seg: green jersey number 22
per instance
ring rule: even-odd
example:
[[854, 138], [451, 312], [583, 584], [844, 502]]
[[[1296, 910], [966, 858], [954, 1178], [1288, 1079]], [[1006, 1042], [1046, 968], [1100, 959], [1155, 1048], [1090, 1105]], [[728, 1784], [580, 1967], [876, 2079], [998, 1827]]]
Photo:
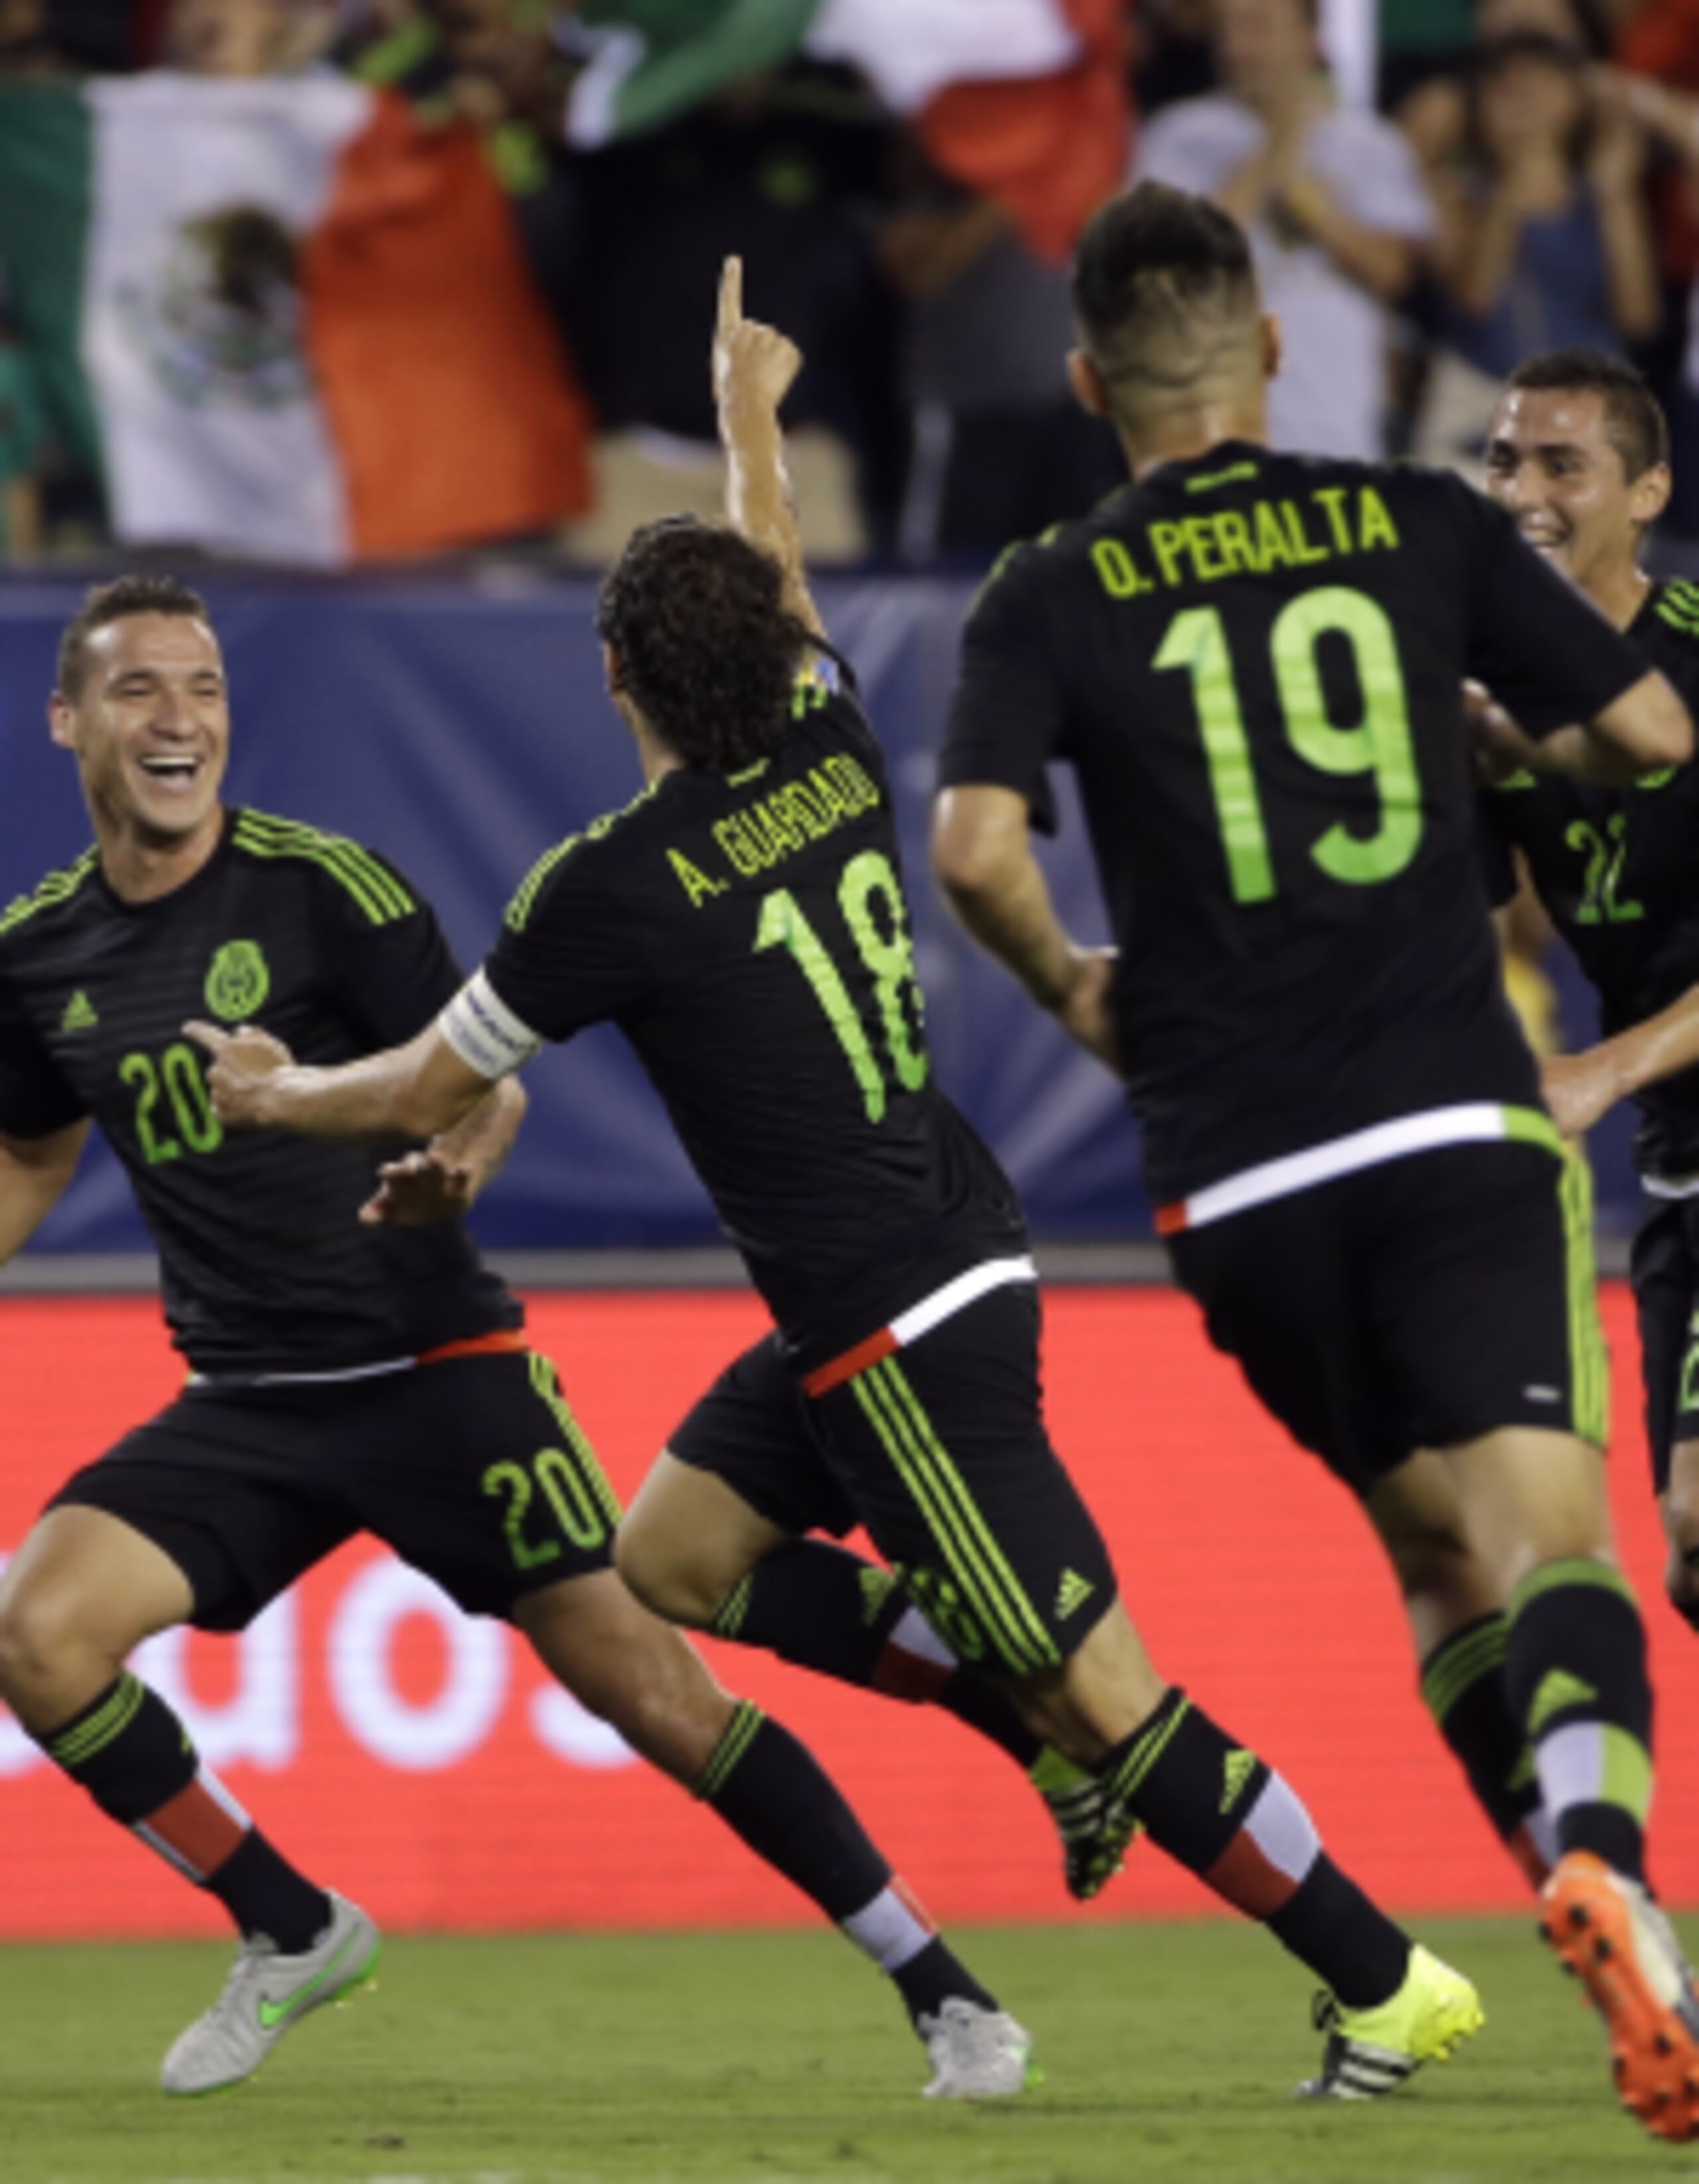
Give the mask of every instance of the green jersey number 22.
[[[905, 1089], [916, 1090], [927, 1081], [929, 1064], [921, 1036], [924, 1007], [913, 968], [913, 952], [901, 887], [888, 860], [877, 850], [865, 850], [850, 860], [843, 871], [838, 894], [838, 908], [873, 985], [878, 1034], [895, 1081]], [[783, 945], [805, 977], [850, 1064], [871, 1123], [883, 1120], [889, 1097], [884, 1070], [840, 972], [791, 891], [780, 889], [763, 898], [755, 943], [755, 951]]]
[[[1423, 816], [1404, 679], [1391, 622], [1377, 601], [1348, 587], [1322, 587], [1295, 596], [1278, 614], [1271, 633], [1272, 661], [1287, 736], [1299, 755], [1317, 771], [1338, 777], [1372, 775], [1380, 805], [1375, 832], [1358, 836], [1338, 821], [1311, 844], [1311, 857], [1329, 877], [1348, 884], [1371, 884], [1391, 878], [1412, 862], [1423, 833]], [[1189, 671], [1234, 900], [1245, 905], [1269, 900], [1276, 892], [1272, 859], [1234, 669], [1220, 610], [1203, 607], [1182, 610], [1171, 623], [1152, 663], [1156, 670]], [[1351, 726], [1336, 726], [1329, 717], [1317, 661], [1318, 643], [1329, 634], [1342, 638], [1351, 650], [1362, 701], [1362, 720]]]

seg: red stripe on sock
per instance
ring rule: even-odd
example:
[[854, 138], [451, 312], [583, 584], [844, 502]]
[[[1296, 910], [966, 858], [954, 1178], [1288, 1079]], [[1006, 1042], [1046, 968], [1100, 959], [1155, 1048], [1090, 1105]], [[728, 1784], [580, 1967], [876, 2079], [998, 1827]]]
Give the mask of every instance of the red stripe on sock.
[[1282, 1910], [1297, 1892], [1300, 1884], [1270, 1862], [1245, 1828], [1241, 1828], [1214, 1864], [1201, 1875], [1203, 1881], [1223, 1898], [1252, 1918], [1263, 1921]]
[[196, 1780], [148, 1816], [142, 1824], [203, 1880], [214, 1874], [239, 1847], [248, 1831]]
[[893, 1874], [888, 1885], [893, 1893], [927, 1935], [936, 1936], [938, 1930], [936, 1924], [900, 1875]]
[[879, 1692], [912, 1703], [927, 1703], [938, 1698], [955, 1671], [953, 1664], [939, 1663], [888, 1642], [876, 1662], [871, 1687]]

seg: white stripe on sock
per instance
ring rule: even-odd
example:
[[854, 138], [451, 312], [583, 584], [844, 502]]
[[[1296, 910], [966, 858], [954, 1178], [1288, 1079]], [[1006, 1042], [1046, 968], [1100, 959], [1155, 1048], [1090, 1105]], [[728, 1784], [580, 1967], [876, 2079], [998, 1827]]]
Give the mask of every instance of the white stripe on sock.
[[893, 1973], [920, 1953], [935, 1936], [892, 1886], [888, 1886], [869, 1904], [842, 1922], [844, 1930], [887, 1974]]
[[890, 1634], [887, 1643], [900, 1651], [944, 1668], [955, 1668], [959, 1658], [916, 1607], [906, 1607]]
[[1567, 1808], [1575, 1804], [1598, 1801], [1602, 1788], [1604, 1774], [1604, 1736], [1601, 1724], [1579, 1720], [1565, 1724], [1537, 1741], [1535, 1754], [1544, 1809], [1554, 1825]]
[[1322, 1850], [1320, 1836], [1306, 1808], [1281, 1775], [1271, 1773], [1245, 1825], [1256, 1847], [1276, 1869], [1297, 1883], [1307, 1877]]
[[245, 1831], [252, 1829], [253, 1825], [251, 1816], [224, 1784], [202, 1763], [198, 1770], [197, 1783], [220, 1808], [233, 1822]]

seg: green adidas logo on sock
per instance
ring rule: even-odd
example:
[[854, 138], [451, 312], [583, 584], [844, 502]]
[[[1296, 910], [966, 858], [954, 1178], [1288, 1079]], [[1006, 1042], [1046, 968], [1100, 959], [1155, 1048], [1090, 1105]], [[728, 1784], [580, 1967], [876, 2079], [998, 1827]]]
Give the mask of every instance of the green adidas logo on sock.
[[85, 990], [80, 989], [74, 992], [66, 1006], [61, 1019], [61, 1030], [73, 1032], [91, 1029], [97, 1027], [98, 1017]]
[[861, 1610], [864, 1623], [871, 1626], [877, 1618], [898, 1581], [895, 1574], [869, 1565], [864, 1565], [858, 1574], [861, 1598]]
[[1551, 1669], [1539, 1685], [1529, 1715], [1528, 1730], [1531, 1738], [1537, 1738], [1546, 1723], [1560, 1710], [1578, 1706], [1596, 1709], [1599, 1694], [1594, 1687], [1566, 1670]]
[[1228, 1813], [1239, 1799], [1258, 1763], [1255, 1753], [1245, 1748], [1235, 1748], [1228, 1753], [1223, 1764], [1223, 1791], [1219, 1810], [1223, 1814]]
[[1095, 1591], [1096, 1587], [1073, 1569], [1065, 1569], [1061, 1574], [1056, 1597], [1055, 1613], [1058, 1619], [1066, 1619], [1072, 1615]]

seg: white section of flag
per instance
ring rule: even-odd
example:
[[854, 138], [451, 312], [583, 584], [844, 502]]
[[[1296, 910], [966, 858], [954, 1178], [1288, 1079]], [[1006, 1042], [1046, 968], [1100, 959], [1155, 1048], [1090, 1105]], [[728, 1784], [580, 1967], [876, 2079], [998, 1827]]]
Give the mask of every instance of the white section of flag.
[[298, 244], [325, 217], [341, 156], [372, 119], [373, 93], [337, 75], [234, 84], [159, 70], [132, 78], [97, 81], [87, 88], [94, 131], [92, 217], [84, 288], [83, 359], [102, 414], [115, 532], [128, 542], [178, 542], [250, 553], [259, 538], [275, 559], [325, 565], [346, 559], [349, 538], [342, 474], [300, 343], [300, 290], [280, 284], [262, 311], [244, 315], [209, 296], [203, 221], [248, 209], [274, 219]]
[[883, 101], [900, 114], [914, 114], [953, 83], [963, 81], [1041, 77], [1067, 69], [1082, 57], [1083, 40], [1060, 0], [824, 0], [805, 35], [805, 48], [816, 58], [848, 63], [863, 72]]

